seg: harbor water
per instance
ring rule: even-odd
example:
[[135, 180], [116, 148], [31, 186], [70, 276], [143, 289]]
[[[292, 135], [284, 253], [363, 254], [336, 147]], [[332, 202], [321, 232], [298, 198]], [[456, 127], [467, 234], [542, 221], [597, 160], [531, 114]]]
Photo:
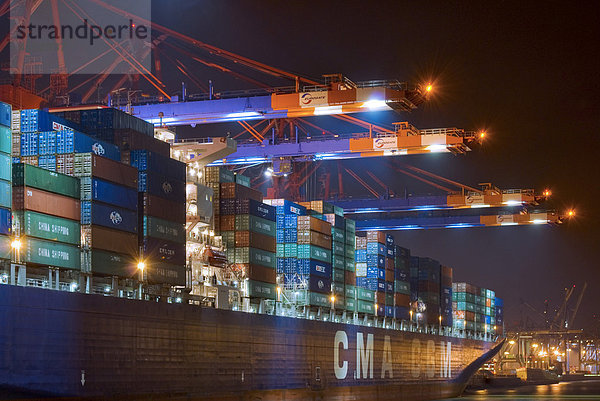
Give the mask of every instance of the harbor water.
[[600, 400], [600, 380], [588, 381], [564, 382], [548, 385], [526, 386], [509, 389], [493, 389], [473, 391], [467, 391], [463, 397], [444, 400], [447, 401], [491, 401], [495, 400], [516, 401], [526, 401], [533, 400], [537, 401], [572, 400]]

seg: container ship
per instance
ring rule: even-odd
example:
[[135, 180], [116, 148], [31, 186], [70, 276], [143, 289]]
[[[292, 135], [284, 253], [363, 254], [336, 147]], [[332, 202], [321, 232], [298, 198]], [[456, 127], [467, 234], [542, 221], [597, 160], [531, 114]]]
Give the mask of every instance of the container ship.
[[341, 208], [323, 201], [299, 202], [264, 198], [261, 192], [251, 188], [249, 177], [209, 164], [236, 149], [232, 139], [176, 142], [173, 134], [120, 111], [105, 107], [67, 110], [14, 110], [0, 103], [0, 314], [0, 399], [24, 398], [196, 400], [432, 400], [460, 395], [470, 377], [503, 346], [503, 303], [492, 290], [452, 281], [452, 269], [431, 258], [416, 256], [383, 232], [358, 232]]

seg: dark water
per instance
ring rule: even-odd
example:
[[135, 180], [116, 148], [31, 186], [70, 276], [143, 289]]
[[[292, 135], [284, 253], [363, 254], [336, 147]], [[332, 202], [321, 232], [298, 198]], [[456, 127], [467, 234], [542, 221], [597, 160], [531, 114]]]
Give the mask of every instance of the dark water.
[[449, 400], [462, 401], [491, 401], [495, 400], [516, 401], [528, 401], [533, 400], [537, 401], [576, 400], [600, 400], [600, 380], [576, 382], [567, 382], [551, 385], [529, 386], [525, 386], [512, 389], [497, 389], [474, 391], [460, 398], [454, 398]]

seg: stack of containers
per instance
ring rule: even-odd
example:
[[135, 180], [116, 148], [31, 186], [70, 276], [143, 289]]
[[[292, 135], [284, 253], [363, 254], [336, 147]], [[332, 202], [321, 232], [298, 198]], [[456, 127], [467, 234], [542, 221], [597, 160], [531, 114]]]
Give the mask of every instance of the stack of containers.
[[395, 319], [410, 320], [410, 285], [409, 281], [410, 273], [410, 250], [397, 245], [395, 245], [394, 258], [395, 263], [394, 276], [394, 290], [395, 312]]
[[[221, 227], [220, 202], [220, 184], [225, 183], [231, 183], [235, 181], [235, 177], [232, 171], [225, 168], [216, 166], [211, 166], [209, 167], [205, 167], [203, 176], [205, 185], [213, 190], [213, 227], [216, 234], [223, 234], [223, 232], [234, 230], [233, 226]], [[225, 234], [223, 240], [225, 241], [227, 235], [229, 236], [227, 240], [229, 245], [232, 246], [234, 240], [231, 234]], [[229, 259], [233, 261], [233, 256]]]
[[375, 299], [374, 301], [377, 306], [377, 316], [381, 317], [385, 316], [386, 297], [386, 284], [385, 280], [386, 276], [386, 257], [387, 253], [386, 240], [386, 236], [384, 232], [376, 231], [368, 231], [366, 234], [366, 272], [365, 276], [357, 276], [357, 286], [368, 289], [375, 292]]
[[284, 284], [298, 282], [298, 262], [297, 255], [298, 233], [298, 224], [297, 217], [301, 215], [306, 215], [306, 208], [300, 205], [284, 199], [270, 199], [263, 201], [276, 208], [276, 272], [284, 277]]
[[449, 267], [445, 266], [441, 266], [441, 277], [440, 298], [441, 322], [443, 326], [449, 327], [453, 327], [452, 295], [452, 283], [453, 269]]
[[139, 242], [146, 265], [147, 278], [150, 283], [186, 286], [186, 242], [185, 219], [186, 187], [186, 164], [147, 150], [135, 150], [130, 153], [132, 167], [138, 168], [139, 216]]
[[386, 237], [386, 250], [385, 273], [385, 317], [395, 317], [394, 308], [395, 305], [394, 292], [395, 264], [395, 247], [393, 235], [387, 234]]
[[[235, 267], [244, 273], [247, 297], [253, 298], [276, 299], [277, 294], [276, 287], [277, 282], [276, 265], [276, 239], [276, 208], [262, 202], [262, 194], [258, 191], [236, 182], [221, 184], [222, 228], [232, 223], [234, 234], [234, 248], [228, 248], [228, 252], [233, 251], [233, 258], [228, 260], [235, 263]], [[222, 221], [226, 218], [231, 219], [231, 223]], [[227, 210], [222, 209], [226, 203]]]
[[344, 230], [345, 240], [345, 309], [350, 312], [356, 312], [357, 303], [356, 292], [356, 254], [355, 256], [356, 248], [356, 232], [355, 221], [350, 219], [345, 219], [345, 226]]
[[11, 123], [12, 115], [11, 106], [5, 103], [0, 102], [0, 259], [10, 259], [10, 249], [11, 221], [12, 187], [11, 154], [12, 142]]
[[489, 289], [484, 288], [480, 288], [479, 298], [476, 295], [476, 330], [482, 332], [493, 332], [493, 329], [496, 324], [496, 315], [495, 311], [496, 307], [495, 302], [495, 292]]
[[80, 199], [80, 186], [79, 179], [65, 175], [49, 171], [30, 165], [21, 163], [13, 165], [13, 209], [15, 220], [15, 229], [17, 236], [26, 235], [27, 239], [24, 244], [24, 248], [20, 252], [21, 261], [31, 264], [76, 270], [80, 270]]
[[41, 110], [21, 110], [20, 130], [19, 139], [13, 139], [13, 162], [21, 162], [69, 175], [73, 175], [74, 161], [74, 154], [92, 152], [98, 155], [118, 161], [122, 158], [118, 148], [111, 143], [99, 140], [75, 130], [69, 126], [67, 122], [52, 114]]
[[138, 239], [138, 200], [137, 189], [138, 173], [136, 168], [90, 153], [79, 153], [74, 155], [74, 175], [80, 178], [81, 186], [81, 227], [82, 271], [99, 276], [114, 276], [129, 278], [133, 276], [137, 267], [135, 261], [140, 257]]
[[[297, 216], [297, 238], [298, 276], [307, 283], [307, 288], [304, 301], [307, 305], [321, 307], [331, 307], [332, 283], [332, 247], [331, 224], [314, 216]], [[343, 304], [338, 306], [343, 309]]]
[[503, 314], [504, 308], [503, 303], [503, 299], [499, 298], [496, 298], [495, 301], [495, 333], [501, 336], [503, 335], [504, 331], [504, 321]]
[[425, 313], [418, 315], [420, 318], [419, 322], [425, 324], [439, 324], [440, 308], [440, 279], [441, 267], [438, 261], [430, 258], [422, 257], [411, 257], [411, 297], [416, 296], [410, 301], [418, 301], [425, 305]]
[[479, 289], [475, 286], [464, 282], [452, 283], [452, 297], [453, 303], [452, 307], [453, 311], [453, 326], [455, 329], [464, 330], [475, 331], [476, 327], [476, 321], [475, 317], [476, 311], [476, 294], [479, 294]]
[[356, 280], [355, 294], [356, 300], [356, 312], [371, 315], [375, 314], [375, 301], [376, 285], [374, 290], [373, 288], [373, 280], [367, 279], [367, 272], [370, 271], [373, 276], [373, 268], [368, 268], [367, 260], [371, 259], [367, 254], [367, 237], [361, 236], [355, 236], [355, 252], [356, 268], [355, 272]]
[[346, 227], [346, 223], [343, 214], [343, 209], [337, 206], [331, 205], [322, 201], [314, 201], [310, 204], [316, 203], [316, 207], [322, 210], [332, 211], [334, 213], [324, 213], [323, 216], [325, 220], [331, 224], [331, 230], [332, 244], [331, 248], [332, 280], [332, 292], [334, 296], [335, 310], [345, 310], [345, 304], [346, 258], [346, 239], [345, 235]]

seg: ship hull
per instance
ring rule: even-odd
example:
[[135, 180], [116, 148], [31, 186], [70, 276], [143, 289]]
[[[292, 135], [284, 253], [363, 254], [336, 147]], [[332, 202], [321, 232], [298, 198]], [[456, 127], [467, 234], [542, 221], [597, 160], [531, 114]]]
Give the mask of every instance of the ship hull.
[[185, 305], [165, 304], [13, 286], [0, 286], [0, 399], [57, 397], [66, 399], [243, 400], [429, 400], [460, 395], [471, 373], [499, 348], [494, 343], [428, 334], [222, 310]]

